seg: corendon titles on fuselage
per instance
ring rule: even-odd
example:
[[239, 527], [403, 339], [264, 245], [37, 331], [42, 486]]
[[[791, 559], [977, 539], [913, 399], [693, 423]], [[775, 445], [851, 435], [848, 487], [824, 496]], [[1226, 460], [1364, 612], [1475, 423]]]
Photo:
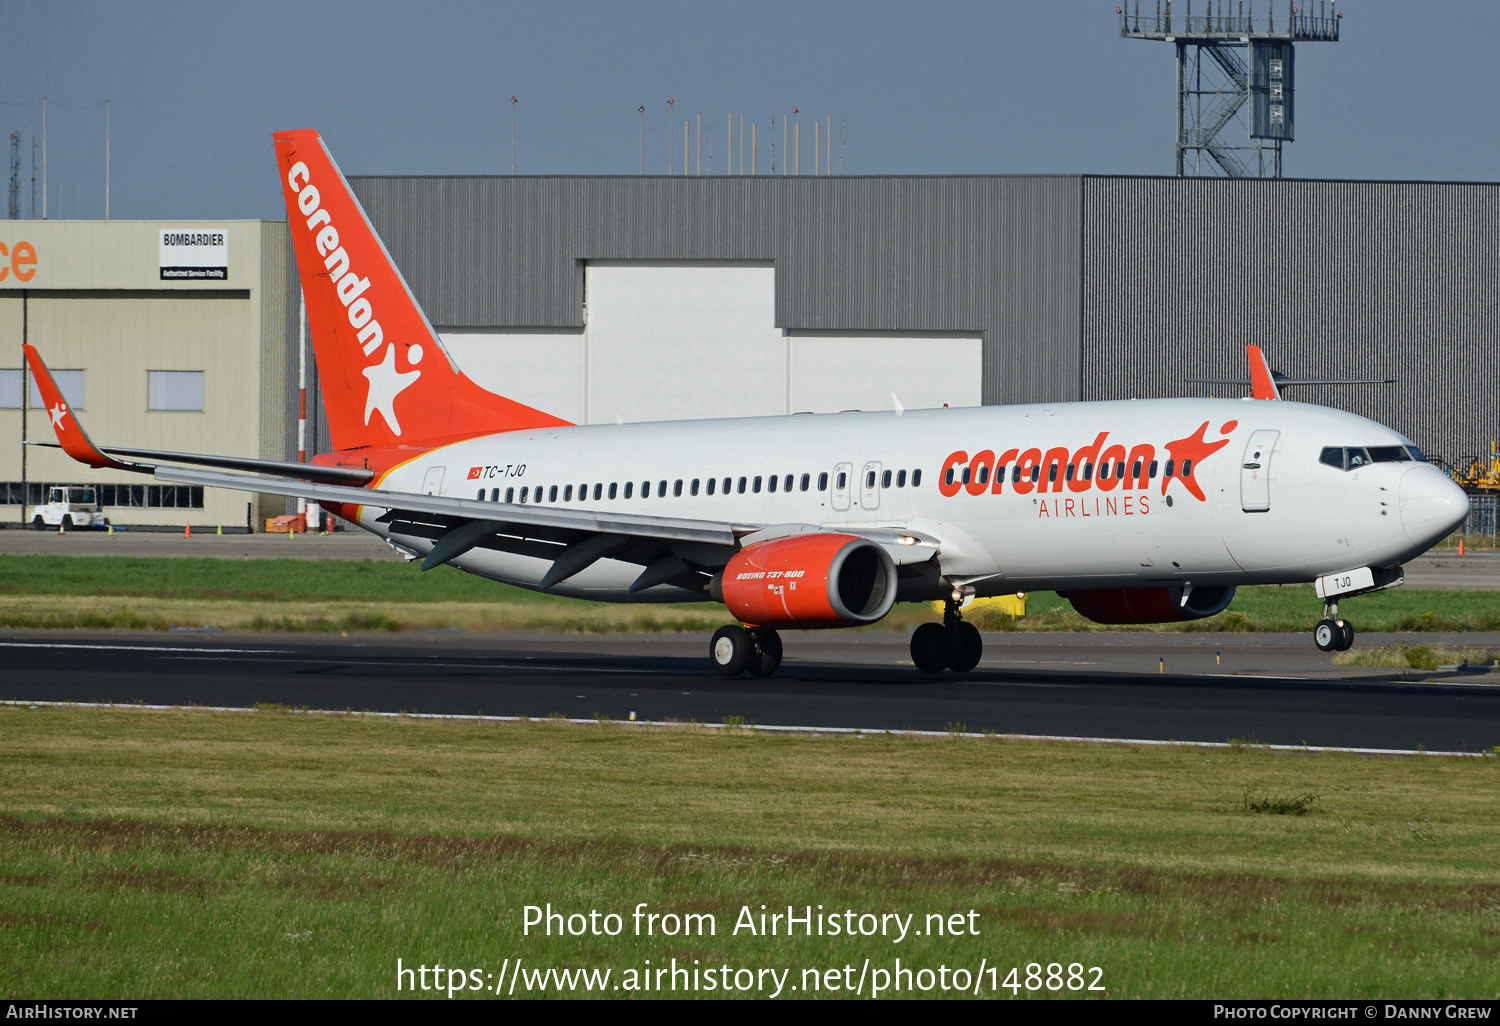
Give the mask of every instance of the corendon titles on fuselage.
[[[1226, 436], [1212, 443], [1205, 439], [1211, 422], [1205, 420], [1192, 434], [1165, 443], [1166, 465], [1159, 465], [1157, 447], [1150, 443], [1125, 444], [1111, 441], [1107, 430], [1099, 433], [1092, 443], [1074, 450], [1064, 447], [995, 450], [986, 448], [973, 454], [960, 449], [947, 456], [939, 475], [939, 492], [946, 497], [956, 497], [962, 489], [972, 496], [1005, 494], [1039, 495], [1038, 518], [1143, 515], [1150, 514], [1149, 487], [1160, 471], [1162, 496], [1171, 504], [1168, 488], [1174, 481], [1200, 502], [1207, 501], [1194, 473], [1203, 460], [1228, 444], [1228, 436], [1239, 424], [1232, 420], [1220, 425], [1219, 433]], [[1073, 493], [1048, 500], [1046, 493]]]

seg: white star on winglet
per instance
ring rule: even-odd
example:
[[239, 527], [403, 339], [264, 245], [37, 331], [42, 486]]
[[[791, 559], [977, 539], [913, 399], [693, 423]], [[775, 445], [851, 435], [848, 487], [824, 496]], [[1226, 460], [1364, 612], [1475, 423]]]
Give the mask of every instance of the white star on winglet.
[[394, 410], [394, 399], [420, 377], [421, 371], [397, 372], [395, 362], [395, 348], [393, 343], [387, 345], [385, 355], [381, 363], [367, 367], [363, 371], [369, 382], [364, 424], [369, 425], [372, 412], [379, 412], [395, 435], [401, 436], [401, 429]]
[[62, 419], [68, 415], [69, 411], [61, 402], [49, 410], [49, 414], [52, 426], [56, 429], [60, 426]]

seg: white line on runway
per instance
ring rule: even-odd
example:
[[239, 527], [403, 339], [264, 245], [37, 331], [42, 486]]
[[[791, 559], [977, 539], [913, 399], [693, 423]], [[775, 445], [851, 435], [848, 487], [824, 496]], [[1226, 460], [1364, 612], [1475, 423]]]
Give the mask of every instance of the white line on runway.
[[94, 644], [74, 643], [58, 643], [12, 642], [0, 641], [0, 648], [80, 649], [86, 650], [185, 653], [250, 654], [285, 654], [292, 650], [286, 650], [255, 648], [208, 648], [193, 646], [149, 646], [145, 645], [98, 643]]
[[[1236, 743], [1224, 742], [962, 732], [867, 728], [744, 724], [698, 723], [694, 727], [812, 735], [832, 734], [861, 738], [881, 735], [982, 740], [1039, 741], [1149, 746], [1226, 749], [1236, 747]], [[507, 723], [545, 722], [536, 717], [465, 714], [295, 709], [277, 709], [274, 714], [420, 719]], [[117, 709], [255, 714], [267, 711], [253, 708], [10, 700], [0, 700], [0, 706]], [[1490, 758], [1489, 752], [1434, 751], [1423, 748], [1407, 750], [1351, 747], [1267, 744], [1246, 746], [1278, 751], [1343, 753], [1366, 755], [1388, 755]], [[594, 718], [566, 718], [562, 721], [577, 725], [643, 726], [679, 729], [690, 726], [679, 721], [601, 720]]]

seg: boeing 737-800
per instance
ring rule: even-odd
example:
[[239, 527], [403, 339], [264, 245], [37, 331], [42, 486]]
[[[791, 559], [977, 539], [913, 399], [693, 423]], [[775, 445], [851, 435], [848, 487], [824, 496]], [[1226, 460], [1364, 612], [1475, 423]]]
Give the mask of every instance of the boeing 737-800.
[[25, 349], [63, 449], [86, 464], [152, 474], [159, 481], [302, 497], [385, 539], [429, 569], [443, 564], [524, 588], [611, 602], [722, 602], [733, 620], [710, 641], [711, 661], [725, 675], [773, 673], [781, 661], [780, 629], [838, 628], [877, 622], [899, 601], [943, 600], [944, 622], [923, 624], [912, 634], [911, 657], [922, 672], [970, 671], [980, 660], [982, 638], [960, 611], [968, 597], [1042, 589], [1059, 590], [1086, 617], [1106, 625], [1169, 622], [1212, 616], [1228, 607], [1237, 586], [1315, 582], [1326, 606], [1314, 634], [1320, 650], [1348, 648], [1354, 631], [1338, 614], [1338, 599], [1400, 584], [1403, 563], [1453, 530], [1467, 514], [1467, 496], [1398, 432], [1345, 411], [1281, 400], [1260, 350], [1249, 347], [1254, 398], [1141, 400], [580, 426], [481, 389], [454, 365], [316, 131], [303, 129], [275, 134], [275, 149], [333, 448], [308, 464], [95, 446], [78, 424], [34, 349]]

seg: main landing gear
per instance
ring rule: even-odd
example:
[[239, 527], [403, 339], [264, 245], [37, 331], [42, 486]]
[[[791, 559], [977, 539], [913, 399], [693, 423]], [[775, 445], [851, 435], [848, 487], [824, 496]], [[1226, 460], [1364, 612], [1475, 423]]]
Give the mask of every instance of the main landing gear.
[[983, 642], [979, 631], [973, 624], [963, 621], [960, 608], [963, 593], [955, 591], [945, 602], [943, 623], [925, 623], [918, 626], [912, 635], [910, 649], [913, 662], [920, 671], [929, 674], [936, 674], [948, 669], [958, 673], [967, 673], [977, 665], [982, 655]]
[[757, 677], [765, 677], [775, 672], [782, 659], [783, 648], [779, 635], [773, 628], [747, 628], [738, 624], [723, 626], [713, 634], [710, 646], [710, 656], [715, 668], [724, 676], [733, 677], [747, 671]]
[[1324, 615], [1315, 626], [1313, 633], [1315, 643], [1319, 650], [1326, 652], [1347, 650], [1353, 645], [1354, 631], [1350, 624], [1339, 617], [1337, 600], [1329, 600], [1325, 602]]

